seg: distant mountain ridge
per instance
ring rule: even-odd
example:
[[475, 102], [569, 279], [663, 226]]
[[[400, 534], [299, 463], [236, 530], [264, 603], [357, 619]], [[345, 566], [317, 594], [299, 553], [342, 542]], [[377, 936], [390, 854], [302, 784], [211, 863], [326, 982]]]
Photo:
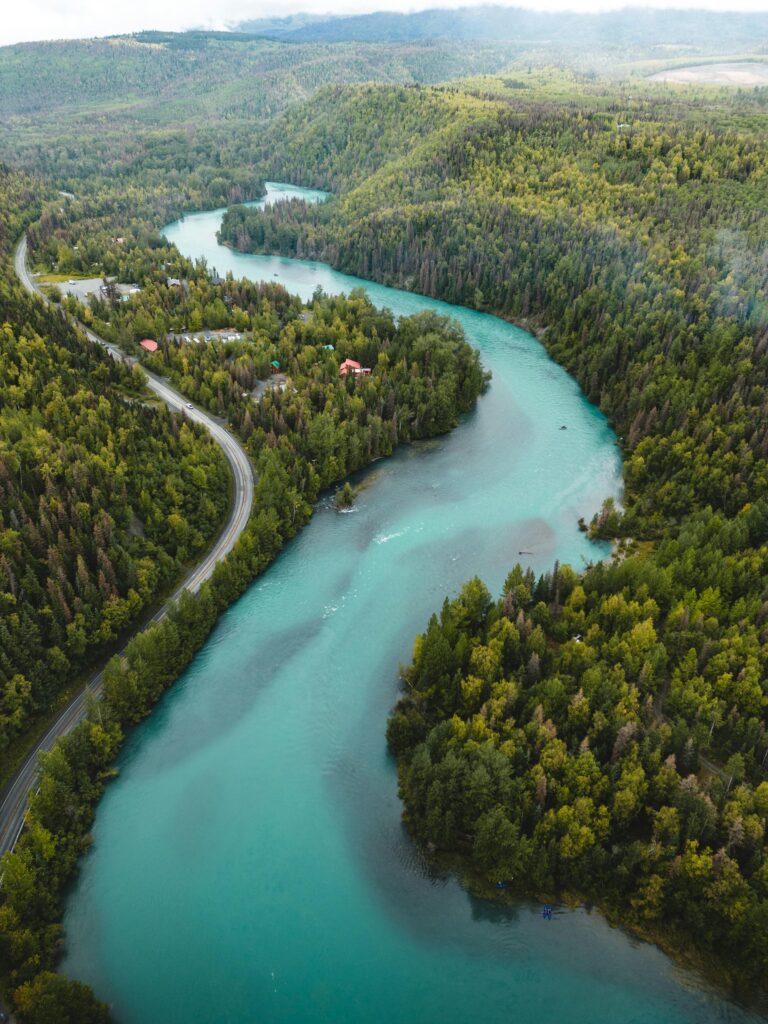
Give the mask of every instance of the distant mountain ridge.
[[281, 37], [308, 27], [333, 20], [340, 16], [328, 14], [320, 15], [298, 13], [282, 17], [277, 17], [245, 20], [236, 25], [237, 31], [259, 35], [268, 35], [272, 37]]
[[106, 38], [18, 44], [0, 48], [0, 140], [12, 153], [15, 147], [6, 137], [13, 117], [52, 113], [63, 109], [89, 111], [98, 117], [100, 104], [109, 103], [111, 116], [134, 117], [145, 125], [181, 121], [219, 121], [224, 117], [269, 118], [294, 101], [305, 99], [323, 85], [378, 80], [396, 84], [429, 84], [477, 74], [495, 74], [506, 67], [514, 53], [508, 43], [436, 41], [360, 44], [351, 41], [332, 45], [322, 42], [288, 44], [280, 39], [237, 32], [152, 32]]
[[730, 13], [701, 10], [648, 9], [630, 8], [593, 14], [566, 12], [539, 12], [522, 8], [488, 5], [454, 9], [432, 9], [411, 13], [379, 12], [349, 16], [294, 15], [286, 18], [249, 21], [233, 26], [235, 30], [297, 42], [413, 42], [434, 39], [450, 39], [454, 41], [507, 40], [526, 45], [542, 45], [549, 43], [575, 48], [608, 44], [647, 46], [672, 44], [721, 50], [725, 47], [768, 50], [768, 12], [753, 13], [743, 12]]

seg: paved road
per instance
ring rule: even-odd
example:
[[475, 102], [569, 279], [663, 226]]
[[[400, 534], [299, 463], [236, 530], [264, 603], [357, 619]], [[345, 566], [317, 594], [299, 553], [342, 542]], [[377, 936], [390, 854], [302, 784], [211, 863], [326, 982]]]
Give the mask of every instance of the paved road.
[[[172, 409], [182, 411], [189, 419], [204, 425], [222, 449], [231, 467], [234, 480], [233, 504], [229, 520], [214, 545], [202, 561], [192, 569], [170, 600], [179, 596], [184, 589], [197, 592], [202, 583], [211, 575], [215, 565], [229, 553], [247, 523], [253, 500], [254, 476], [251, 464], [244, 450], [235, 438], [203, 411], [190, 407], [186, 399], [160, 378], [147, 372], [148, 386]], [[89, 696], [99, 696], [103, 683], [103, 670], [94, 675], [57, 719], [31, 752], [13, 779], [0, 794], [0, 854], [13, 849], [23, 828], [28, 796], [36, 783], [38, 754], [51, 748], [56, 739], [70, 731], [84, 716]], [[24, 287], [32, 293], [41, 294], [28, 271], [26, 238], [21, 238], [15, 253], [15, 270]], [[123, 360], [123, 352], [84, 327], [89, 338], [109, 350], [114, 359]], [[164, 604], [151, 621], [159, 621], [167, 615], [168, 604]]]

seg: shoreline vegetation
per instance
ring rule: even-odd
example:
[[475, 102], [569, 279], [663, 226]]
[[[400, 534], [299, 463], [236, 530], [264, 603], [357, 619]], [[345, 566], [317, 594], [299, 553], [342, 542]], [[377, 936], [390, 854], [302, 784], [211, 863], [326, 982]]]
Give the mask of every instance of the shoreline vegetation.
[[[627, 558], [579, 574], [561, 566], [537, 579], [514, 567], [497, 602], [477, 579], [430, 621], [404, 674], [405, 693], [388, 726], [410, 830], [428, 850], [464, 858], [485, 885], [523, 879], [528, 892], [601, 892], [604, 906], [640, 934], [688, 937], [702, 963], [755, 990], [768, 978], [768, 783], [765, 779], [768, 627], [768, 370], [763, 249], [768, 238], [765, 94], [607, 84], [576, 74], [520, 72], [520, 80], [480, 78], [444, 88], [330, 87], [286, 114], [263, 133], [237, 142], [246, 172], [194, 182], [200, 206], [247, 195], [255, 174], [315, 184], [336, 193], [322, 208], [294, 201], [264, 210], [229, 207], [221, 233], [238, 248], [320, 259], [346, 272], [538, 326], [544, 345], [615, 425], [625, 454], [625, 509], [605, 507], [590, 526], [594, 536], [635, 543]], [[365, 447], [337, 431], [356, 406], [333, 389], [344, 417], [323, 416], [333, 380], [331, 357], [318, 352], [305, 365], [296, 346], [331, 338], [335, 319], [352, 328], [360, 315], [380, 339], [391, 331], [353, 295], [346, 303], [318, 296], [310, 324], [280, 288], [210, 279], [157, 238], [160, 211], [193, 207], [193, 197], [157, 193], [156, 167], [131, 170], [152, 210], [137, 214], [92, 168], [93, 194], [44, 214], [32, 235], [42, 261], [74, 272], [94, 269], [142, 284], [143, 293], [127, 302], [62, 303], [132, 353], [143, 337], [158, 337], [159, 351], [142, 358], [247, 436], [283, 501], [279, 511], [265, 504], [247, 550], [187, 622], [171, 623], [161, 645], [114, 665], [111, 686], [116, 708], [114, 723], [87, 723], [72, 748], [50, 763], [39, 801], [41, 818], [12, 869], [19, 906], [0, 907], [7, 947], [26, 973], [54, 959], [62, 878], [87, 846], [93, 804], [109, 774], [122, 727], [142, 717], [167, 675], [153, 657], [185, 664], [212, 616], [247, 585], [250, 571], [308, 515], [308, 495], [343, 478]], [[290, 378], [310, 378], [307, 406], [288, 389], [259, 403], [257, 420], [246, 396], [274, 360], [288, 365]], [[167, 336], [185, 327], [225, 327], [239, 318], [255, 340], [191, 347]], [[376, 366], [366, 349], [374, 332], [362, 328], [339, 354]], [[433, 425], [452, 407], [445, 396], [431, 414]], [[325, 475], [315, 467], [327, 443], [332, 454]], [[167, 275], [187, 281], [188, 290], [167, 286]], [[410, 421], [396, 410], [397, 438]], [[78, 806], [76, 819], [60, 820], [66, 806]]]
[[[623, 576], [622, 563], [596, 566], [580, 579], [565, 565], [538, 579], [518, 566], [509, 575], [502, 599], [494, 603], [480, 581], [473, 579], [416, 640], [413, 663], [403, 672], [404, 692], [389, 721], [387, 742], [395, 755], [406, 824], [433, 864], [453, 868], [472, 892], [491, 899], [536, 898], [593, 904], [611, 922], [661, 949], [743, 1003], [767, 1010], [764, 976], [740, 929], [727, 933], [722, 918], [738, 928], [749, 892], [726, 848], [713, 852], [690, 838], [679, 855], [676, 841], [696, 802], [714, 819], [718, 812], [731, 822], [734, 808], [753, 811], [752, 828], [768, 815], [768, 782], [734, 785], [734, 773], [704, 789], [695, 775], [707, 767], [686, 740], [681, 758], [664, 751], [674, 744], [673, 731], [664, 721], [649, 729], [641, 705], [627, 718], [631, 691], [602, 660], [605, 631], [595, 629], [611, 593], [610, 578]], [[659, 921], [659, 903], [681, 899], [680, 914], [697, 913], [697, 929]], [[580, 660], [590, 667], [569, 700], [563, 681]], [[600, 731], [616, 738], [605, 748], [595, 736], [595, 696], [601, 691]], [[610, 733], [610, 691], [621, 726]], [[651, 836], [643, 836], [642, 816], [651, 821]], [[623, 641], [639, 637], [638, 619]], [[739, 759], [729, 762], [729, 773], [743, 768]], [[648, 702], [646, 713], [659, 714]], [[752, 937], [759, 950], [762, 935]]]
[[[4, 498], [0, 531], [0, 645], [3, 685], [0, 713], [2, 753], [19, 746], [89, 663], [132, 624], [147, 616], [164, 589], [172, 589], [178, 568], [205, 547], [205, 533], [218, 532], [230, 486], [224, 458], [205, 431], [176, 420], [165, 411], [143, 408], [139, 382], [89, 342], [56, 310], [30, 297], [16, 280], [10, 254], [24, 226], [41, 214], [42, 182], [4, 168], [0, 172], [0, 253], [2, 260], [0, 295], [5, 319], [0, 344], [0, 489]], [[46, 1006], [84, 1024], [101, 1016], [87, 988], [40, 969], [57, 941], [55, 924], [21, 928], [8, 894], [21, 885], [33, 914], [50, 915], [45, 888], [34, 891], [39, 872], [68, 871], [69, 850], [50, 836], [35, 865], [9, 859], [3, 874], [3, 902], [0, 908], [0, 948], [5, 988], [11, 963], [25, 958], [33, 966], [23, 977], [16, 1002], [25, 1020], [37, 1021]], [[155, 472], [173, 489], [162, 493]], [[34, 799], [44, 799], [44, 777]], [[194, 487], [195, 500], [188, 506], [188, 487]], [[177, 534], [165, 533], [166, 523], [175, 525]]]
[[[620, 928], [636, 938], [656, 946], [680, 966], [699, 975], [701, 981], [728, 995], [744, 1006], [763, 1013], [768, 1012], [768, 994], [761, 988], [755, 990], [753, 981], [746, 981], [739, 971], [729, 967], [718, 956], [703, 951], [686, 931], [670, 930], [669, 925], [658, 925], [629, 918], [622, 909], [610, 903], [597, 890], [567, 891], [555, 889], [540, 891], [509, 885], [500, 890], [495, 882], [478, 871], [477, 864], [472, 855], [437, 849], [432, 842], [416, 832], [414, 836], [430, 864], [439, 871], [447, 870], [456, 875], [468, 891], [481, 898], [503, 903], [529, 902], [532, 898], [547, 903], [557, 902], [572, 908], [578, 906], [597, 910], [611, 926]], [[594, 539], [607, 536], [612, 542], [611, 560], [628, 557], [639, 548], [634, 539], [606, 531], [600, 515], [596, 515], [591, 524], [583, 523], [582, 528]], [[533, 335], [544, 345], [549, 326], [543, 316], [515, 317], [504, 311], [488, 309], [483, 311], [515, 325]], [[338, 511], [350, 511], [356, 494], [348, 483], [344, 490], [336, 492], [335, 503]], [[618, 519], [619, 512], [611, 505], [609, 509], [612, 518]], [[236, 249], [233, 244], [219, 238], [220, 243]], [[409, 823], [407, 800], [404, 819]], [[462, 305], [452, 300], [444, 300], [453, 305]], [[306, 255], [307, 261], [316, 258]], [[417, 288], [406, 288], [417, 293]]]
[[343, 488], [336, 491], [334, 498], [334, 503], [337, 511], [351, 511], [353, 508], [357, 492], [347, 480]]
[[[165, 620], [140, 633], [106, 666], [103, 699], [93, 704], [86, 719], [40, 758], [39, 790], [31, 797], [26, 826], [14, 852], [3, 857], [3, 902], [0, 908], [0, 932], [15, 1003], [25, 1019], [36, 1020], [41, 1006], [56, 1005], [57, 1019], [99, 1024], [109, 1015], [87, 987], [52, 973], [62, 938], [60, 920], [63, 894], [91, 841], [89, 832], [97, 803], [109, 779], [126, 730], [144, 718], [200, 648], [221, 614], [274, 559], [284, 545], [307, 522], [322, 490], [411, 440], [436, 436], [452, 429], [485, 388], [488, 379], [459, 328], [444, 317], [425, 315], [394, 321], [359, 294], [346, 298], [314, 297], [310, 323], [301, 319], [303, 306], [280, 287], [239, 282], [211, 285], [206, 269], [188, 267], [202, 288], [235, 295], [251, 320], [252, 337], [233, 347], [214, 342], [200, 349], [176, 340], [145, 361], [204, 405], [235, 423], [257, 466], [257, 480], [250, 523], [232, 551], [195, 596], [183, 593]], [[276, 355], [292, 386], [272, 389], [257, 403], [243, 401]], [[121, 323], [138, 337], [146, 333], [140, 308], [115, 309], [111, 313], [118, 338]], [[375, 369], [362, 381], [339, 379], [338, 364], [342, 357], [358, 357]], [[75, 301], [65, 300], [63, 306], [109, 338], [108, 324]], [[164, 285], [164, 298], [186, 303], [187, 293]]]
[[593, 890], [531, 889], [508, 878], [503, 888], [481, 871], [471, 854], [439, 850], [429, 841], [425, 842], [414, 835], [415, 840], [430, 870], [438, 877], [452, 875], [472, 896], [501, 906], [518, 907], [527, 906], [539, 912], [548, 904], [555, 911], [561, 907], [571, 910], [581, 909], [588, 913], [598, 913], [610, 926], [641, 942], [657, 947], [677, 967], [694, 975], [696, 985], [732, 1000], [740, 1006], [763, 1015], [768, 1014], [768, 993], [745, 982], [716, 955], [706, 953], [684, 932], [627, 918], [626, 914], [605, 900], [600, 892]]
[[[524, 322], [610, 418], [626, 458], [624, 509], [607, 502], [589, 526], [589, 534], [629, 545], [621, 560], [576, 574], [561, 566], [536, 581], [514, 568], [500, 600], [493, 602], [478, 580], [430, 621], [404, 674], [405, 692], [388, 725], [409, 829], [425, 847], [459, 855], [490, 883], [524, 877], [527, 892], [598, 892], [612, 916], [739, 991], [763, 992], [768, 974], [767, 691], [768, 551], [768, 356], [761, 253], [768, 239], [765, 94], [639, 90], [632, 98], [596, 85], [544, 83], [530, 95], [487, 79], [441, 89], [403, 89], [374, 86], [326, 90], [311, 105], [288, 112], [265, 143], [282, 175], [335, 191], [321, 208], [294, 201], [270, 209], [229, 208], [220, 235], [242, 250], [322, 260], [338, 270]], [[334, 145], [342, 126], [357, 133], [356, 163]], [[401, 153], [394, 133], [419, 141]]]
[[697, 986], [729, 999], [746, 1009], [763, 1015], [768, 1014], [768, 995], [752, 986], [742, 986], [741, 981], [715, 956], [703, 953], [684, 933], [676, 933], [667, 927], [655, 927], [636, 921], [631, 921], [596, 892], [557, 890], [531, 890], [515, 886], [511, 880], [503, 890], [479, 871], [471, 856], [438, 851], [420, 842], [419, 847], [429, 866], [436, 876], [452, 875], [472, 895], [487, 902], [512, 908], [526, 906], [539, 913], [548, 905], [556, 912], [560, 908], [599, 914], [611, 928], [618, 929], [635, 940], [655, 946], [677, 967], [693, 975]]

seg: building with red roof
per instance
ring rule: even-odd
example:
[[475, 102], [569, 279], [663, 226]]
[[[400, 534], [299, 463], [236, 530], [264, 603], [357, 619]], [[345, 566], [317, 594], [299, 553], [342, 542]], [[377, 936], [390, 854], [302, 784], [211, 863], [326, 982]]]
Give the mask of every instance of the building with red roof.
[[372, 374], [370, 368], [363, 368], [360, 363], [351, 359], [345, 359], [343, 363], [340, 365], [339, 372], [339, 377], [345, 377], [350, 373], [355, 376], [364, 376]]
[[138, 344], [147, 351], [152, 353], [158, 350], [158, 346], [157, 342], [151, 339], [144, 339]]
[[346, 377], [349, 371], [359, 370], [361, 367], [360, 363], [351, 359], [345, 359], [339, 369], [339, 377]]

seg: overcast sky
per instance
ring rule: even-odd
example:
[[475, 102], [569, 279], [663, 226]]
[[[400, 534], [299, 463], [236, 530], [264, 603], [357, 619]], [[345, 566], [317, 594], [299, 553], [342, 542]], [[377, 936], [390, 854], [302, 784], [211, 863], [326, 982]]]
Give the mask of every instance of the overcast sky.
[[[365, 0], [273, 0], [109, 0], [5, 0], [0, 21], [0, 44], [32, 40], [97, 36], [150, 29], [181, 30], [192, 27], [226, 28], [229, 24], [251, 18], [280, 16], [301, 11], [348, 13], [360, 13], [376, 10], [412, 11], [433, 7], [472, 6], [487, 0]], [[637, 0], [633, 3], [605, 0], [494, 0], [507, 6], [523, 6], [541, 10], [573, 10], [592, 11], [625, 6], [642, 6], [736, 10], [768, 10], [768, 0], [655, 0], [651, 3]]]

